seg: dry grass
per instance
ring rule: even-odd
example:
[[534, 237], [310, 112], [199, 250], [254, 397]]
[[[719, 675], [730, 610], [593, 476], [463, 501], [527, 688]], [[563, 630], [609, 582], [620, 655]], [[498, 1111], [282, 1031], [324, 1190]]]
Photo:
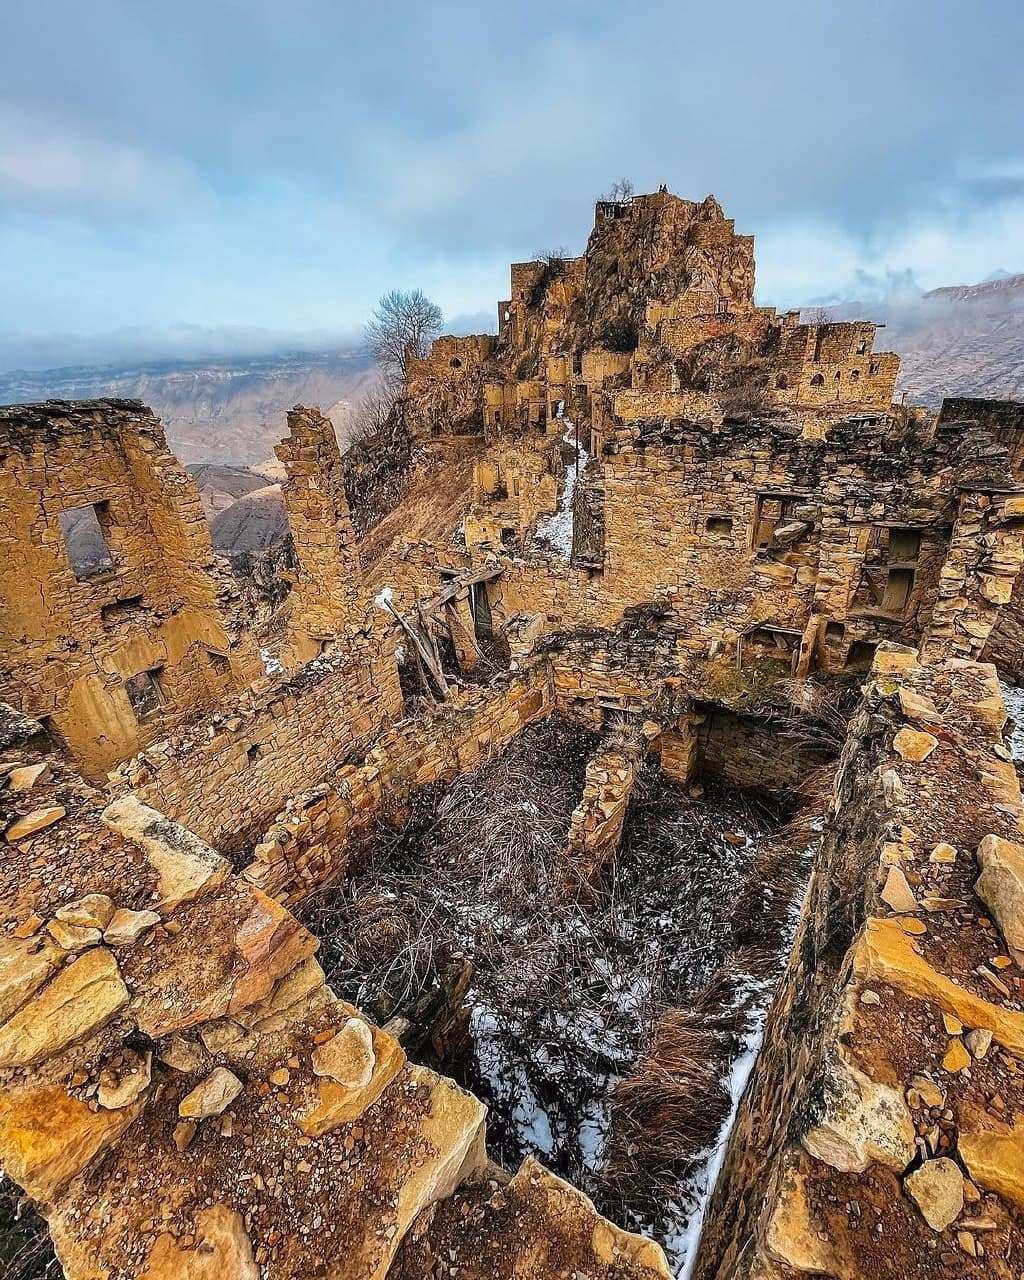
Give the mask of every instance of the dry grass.
[[439, 465], [422, 462], [409, 473], [406, 486], [395, 508], [387, 514], [360, 539], [359, 550], [361, 565], [371, 587], [376, 590], [387, 583], [386, 555], [398, 543], [413, 543], [428, 537], [438, 542], [454, 534], [471, 505], [473, 467], [482, 442], [466, 441], [462, 456]]
[[45, 1222], [16, 1187], [0, 1174], [0, 1274], [4, 1280], [56, 1280], [64, 1274], [56, 1259]]

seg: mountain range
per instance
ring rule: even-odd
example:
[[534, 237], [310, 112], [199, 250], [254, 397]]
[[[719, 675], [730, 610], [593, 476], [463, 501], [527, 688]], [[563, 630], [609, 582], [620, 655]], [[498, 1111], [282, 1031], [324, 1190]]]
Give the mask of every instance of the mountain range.
[[20, 403], [55, 398], [80, 399], [104, 396], [142, 399], [152, 407], [164, 423], [170, 447], [184, 463], [213, 461], [219, 465], [258, 466], [273, 459], [273, 447], [286, 433], [285, 412], [297, 403], [319, 406], [330, 416], [343, 439], [356, 406], [375, 382], [375, 368], [368, 354], [358, 349], [334, 352], [295, 352], [193, 361], [153, 361], [110, 366], [76, 366], [47, 370], [17, 370], [0, 374], [0, 403]]

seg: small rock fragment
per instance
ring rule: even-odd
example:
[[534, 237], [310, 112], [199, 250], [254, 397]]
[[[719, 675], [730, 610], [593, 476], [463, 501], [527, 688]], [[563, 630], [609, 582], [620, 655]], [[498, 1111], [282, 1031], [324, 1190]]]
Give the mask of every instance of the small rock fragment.
[[207, 1062], [206, 1056], [201, 1048], [193, 1042], [186, 1040], [182, 1035], [171, 1035], [169, 1042], [159, 1052], [160, 1061], [177, 1071], [184, 1073], [196, 1072], [202, 1069]]
[[114, 913], [114, 904], [108, 896], [101, 894], [89, 894], [79, 900], [57, 910], [56, 918], [65, 923], [82, 927], [103, 930], [108, 926]]
[[108, 1110], [121, 1109], [135, 1102], [150, 1084], [151, 1078], [152, 1053], [138, 1054], [128, 1050], [122, 1056], [122, 1061], [115, 1067], [107, 1067], [100, 1074], [99, 1088], [96, 1097], [100, 1106]]
[[939, 864], [955, 863], [957, 856], [957, 851], [955, 847], [948, 843], [943, 842], [934, 847], [929, 856], [929, 862]]
[[16, 768], [9, 773], [7, 781], [9, 789], [13, 791], [24, 791], [31, 790], [37, 783], [42, 784], [49, 779], [51, 771], [48, 762], [43, 762], [33, 765], [23, 766]]
[[161, 917], [154, 911], [134, 911], [126, 909], [117, 909], [113, 914], [103, 933], [104, 942], [112, 946], [126, 946], [135, 944], [145, 932], [160, 923]]
[[37, 809], [18, 819], [9, 826], [5, 833], [6, 840], [11, 843], [24, 839], [54, 824], [66, 816], [66, 809], [62, 806], [48, 806]]
[[944, 1069], [952, 1073], [956, 1073], [970, 1066], [972, 1060], [964, 1045], [963, 1040], [959, 1037], [954, 1037], [951, 1041], [942, 1062]]
[[882, 900], [895, 912], [899, 913], [916, 911], [918, 907], [916, 898], [903, 871], [898, 867], [890, 867], [881, 895]]
[[102, 939], [101, 931], [97, 928], [82, 927], [74, 924], [67, 924], [60, 920], [52, 920], [47, 927], [47, 931], [62, 948], [67, 951], [80, 951], [99, 944]]
[[189, 1119], [201, 1119], [220, 1114], [236, 1099], [243, 1089], [242, 1083], [228, 1068], [218, 1067], [213, 1070], [200, 1084], [182, 1099], [178, 1108], [179, 1117]]
[[893, 740], [893, 746], [902, 759], [915, 763], [924, 761], [938, 745], [938, 739], [928, 733], [905, 727], [897, 732]]
[[197, 1131], [197, 1124], [192, 1121], [182, 1121], [175, 1126], [173, 1138], [177, 1150], [183, 1153], [190, 1145]]
[[991, 1045], [993, 1037], [992, 1030], [985, 1028], [976, 1028], [967, 1032], [964, 1038], [965, 1045], [975, 1059], [984, 1059]]
[[327, 1077], [346, 1087], [360, 1088], [369, 1083], [372, 1078], [375, 1064], [375, 1056], [371, 1029], [367, 1023], [358, 1018], [349, 1018], [334, 1038], [315, 1050], [312, 1055], [312, 1064], [315, 1074]]
[[917, 1206], [928, 1225], [936, 1232], [944, 1231], [962, 1212], [964, 1204], [963, 1176], [956, 1162], [946, 1156], [926, 1161], [904, 1179], [904, 1188]]

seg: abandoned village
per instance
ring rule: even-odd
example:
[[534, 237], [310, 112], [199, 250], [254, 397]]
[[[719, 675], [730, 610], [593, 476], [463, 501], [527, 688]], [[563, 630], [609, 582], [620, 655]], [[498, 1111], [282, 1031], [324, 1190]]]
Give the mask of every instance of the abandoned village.
[[[692, 202], [664, 191], [599, 202], [584, 254], [513, 264], [495, 335], [439, 338], [414, 358], [388, 423], [344, 454], [320, 409], [297, 406], [280, 425], [290, 552], [243, 579], [216, 557], [194, 481], [168, 450], [160, 420], [138, 400], [57, 401], [0, 408], [0, 1165], [68, 1280], [414, 1280], [669, 1280], [1018, 1278], [1024, 1275], [1024, 808], [1006, 700], [1024, 677], [1024, 404], [948, 398], [939, 413], [894, 401], [899, 364], [869, 321], [813, 323], [754, 304], [754, 248], [712, 197]], [[72, 554], [71, 519], [93, 527], [92, 555]]]

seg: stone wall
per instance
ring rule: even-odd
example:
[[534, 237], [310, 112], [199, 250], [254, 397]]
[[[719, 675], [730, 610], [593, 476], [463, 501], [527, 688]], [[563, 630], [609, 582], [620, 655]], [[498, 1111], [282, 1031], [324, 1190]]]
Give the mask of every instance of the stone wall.
[[289, 607], [289, 632], [282, 659], [290, 671], [320, 654], [328, 645], [352, 646], [366, 611], [366, 596], [345, 488], [344, 468], [333, 424], [317, 410], [298, 406], [288, 414], [289, 435], [274, 450], [287, 471], [282, 490], [296, 562]]
[[262, 682], [203, 722], [151, 748], [120, 769], [111, 781], [114, 795], [132, 791], [140, 800], [182, 823], [226, 854], [239, 856], [251, 846], [288, 797], [310, 785], [354, 752], [365, 752], [373, 738], [403, 716], [394, 656], [367, 662], [359, 655], [333, 654], [314, 660], [289, 679]]
[[964, 1275], [1012, 1280], [1024, 1267], [1024, 1181], [1024, 1033], [1021, 912], [1024, 890], [1024, 813], [1017, 776], [999, 732], [1006, 716], [992, 667], [956, 660], [921, 667], [913, 650], [882, 646], [839, 764], [832, 807], [787, 971], [768, 1020], [764, 1043], [738, 1118], [706, 1225], [696, 1270], [699, 1280], [787, 1280], [806, 1274], [840, 1277]]
[[230, 635], [218, 604], [215, 557], [198, 492], [192, 479], [168, 451], [161, 423], [140, 401], [98, 400], [0, 408], [0, 681], [22, 710], [45, 718], [81, 768], [93, 779], [161, 736], [187, 716], [207, 709], [260, 673], [253, 644]]
[[331, 770], [316, 786], [292, 795], [257, 843], [253, 862], [245, 872], [248, 880], [281, 900], [295, 900], [319, 884], [342, 877], [347, 866], [350, 838], [362, 827], [379, 818], [385, 807], [392, 813], [404, 807], [413, 791], [435, 782], [451, 780], [499, 752], [527, 725], [550, 714], [553, 705], [548, 675], [543, 664], [535, 663], [528, 671], [483, 690], [472, 688], [462, 691], [431, 717], [406, 720], [380, 735], [362, 761]]

